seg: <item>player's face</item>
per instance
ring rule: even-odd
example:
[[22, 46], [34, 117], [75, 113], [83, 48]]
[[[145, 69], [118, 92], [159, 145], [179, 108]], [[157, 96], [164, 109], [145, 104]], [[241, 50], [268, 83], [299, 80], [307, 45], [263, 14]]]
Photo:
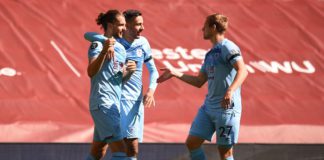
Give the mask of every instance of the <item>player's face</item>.
[[138, 16], [134, 18], [131, 22], [127, 23], [127, 30], [131, 37], [132, 36], [134, 38], [140, 38], [138, 37], [142, 34], [141, 33], [144, 29], [143, 21], [143, 17], [142, 16]]
[[207, 40], [211, 38], [213, 34], [212, 31], [212, 27], [209, 26], [209, 22], [207, 18], [202, 29], [203, 33], [203, 36], [205, 40]]
[[116, 17], [116, 21], [113, 26], [113, 36], [115, 37], [122, 38], [123, 33], [126, 29], [125, 24], [126, 26], [126, 22], [124, 16], [120, 15]]

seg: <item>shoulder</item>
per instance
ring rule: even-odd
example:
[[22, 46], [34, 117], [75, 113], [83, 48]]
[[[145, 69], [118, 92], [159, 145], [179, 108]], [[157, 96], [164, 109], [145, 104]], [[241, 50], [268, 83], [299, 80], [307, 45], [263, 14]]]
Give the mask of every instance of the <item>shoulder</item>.
[[143, 37], [145, 36], [140, 36], [138, 40], [142, 41], [145, 42], [143, 41], [148, 42], [147, 38]]
[[235, 49], [239, 48], [233, 41], [226, 39], [222, 42], [222, 48], [228, 49], [231, 50], [231, 49]]
[[148, 40], [146, 40], [148, 39], [142, 36], [140, 36], [138, 40], [140, 43], [145, 44], [149, 44]]
[[102, 43], [98, 41], [95, 41], [91, 43], [88, 51], [88, 58], [90, 58], [97, 57], [101, 51], [102, 51], [103, 47]]
[[117, 40], [114, 45], [114, 47], [120, 49], [124, 49], [125, 50], [124, 46], [119, 42]]
[[90, 46], [89, 50], [103, 49], [101, 48], [103, 48], [103, 44], [99, 41], [95, 41], [91, 43]]
[[124, 42], [126, 40], [123, 38], [116, 38], [116, 41], [120, 43]]
[[115, 52], [125, 55], [124, 54], [126, 55], [126, 50], [124, 46], [120, 43], [116, 41], [114, 45], [114, 48]]
[[224, 41], [223, 39], [222, 46], [222, 51], [225, 51], [229, 53], [234, 54], [237, 52], [240, 52], [240, 50], [238, 46], [232, 41], [227, 39], [225, 39]]

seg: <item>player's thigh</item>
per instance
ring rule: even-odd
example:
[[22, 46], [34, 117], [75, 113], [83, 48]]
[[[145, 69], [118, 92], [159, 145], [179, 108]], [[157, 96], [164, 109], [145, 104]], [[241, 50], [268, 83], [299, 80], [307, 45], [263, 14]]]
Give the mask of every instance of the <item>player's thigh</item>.
[[123, 136], [128, 139], [137, 138], [141, 141], [143, 137], [144, 114], [144, 109], [143, 105], [141, 101], [132, 101], [125, 100], [121, 101], [121, 107], [123, 111], [121, 118], [122, 124]]
[[113, 108], [108, 108], [101, 106], [100, 105], [98, 110], [91, 110], [91, 114], [94, 121], [95, 126], [94, 139], [96, 141], [104, 141], [107, 143], [115, 141], [122, 140], [123, 138], [121, 133], [120, 118], [119, 111], [115, 105]]
[[240, 124], [241, 113], [237, 113], [234, 111], [228, 110], [223, 112], [218, 112], [215, 114], [216, 118], [215, 116], [216, 122], [215, 120], [216, 136], [216, 141], [219, 146], [225, 146], [222, 148], [227, 148], [237, 143], [238, 139]]
[[189, 133], [190, 136], [201, 137], [199, 138], [204, 139], [210, 141], [211, 141], [212, 135], [214, 134], [215, 130], [215, 126], [206, 112], [202, 106], [198, 111], [198, 112], [193, 122], [192, 123]]

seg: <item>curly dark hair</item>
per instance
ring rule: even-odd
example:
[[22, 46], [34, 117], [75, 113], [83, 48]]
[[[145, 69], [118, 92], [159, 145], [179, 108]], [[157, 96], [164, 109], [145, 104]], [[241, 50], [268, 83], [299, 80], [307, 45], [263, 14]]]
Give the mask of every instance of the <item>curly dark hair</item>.
[[96, 20], [97, 24], [103, 26], [101, 27], [105, 30], [107, 30], [107, 23], [114, 23], [117, 19], [116, 17], [120, 15], [122, 15], [122, 13], [120, 11], [116, 10], [109, 10], [105, 13], [101, 13], [99, 14], [97, 19]]

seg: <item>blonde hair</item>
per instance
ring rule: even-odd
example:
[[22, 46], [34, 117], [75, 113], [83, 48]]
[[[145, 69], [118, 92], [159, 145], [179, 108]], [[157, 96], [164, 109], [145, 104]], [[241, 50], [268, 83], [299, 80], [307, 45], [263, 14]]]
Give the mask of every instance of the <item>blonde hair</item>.
[[227, 30], [228, 26], [228, 18], [224, 15], [218, 13], [214, 13], [216, 14], [209, 15], [207, 18], [208, 23], [210, 27], [214, 25], [216, 26], [216, 29], [218, 33], [223, 33]]

